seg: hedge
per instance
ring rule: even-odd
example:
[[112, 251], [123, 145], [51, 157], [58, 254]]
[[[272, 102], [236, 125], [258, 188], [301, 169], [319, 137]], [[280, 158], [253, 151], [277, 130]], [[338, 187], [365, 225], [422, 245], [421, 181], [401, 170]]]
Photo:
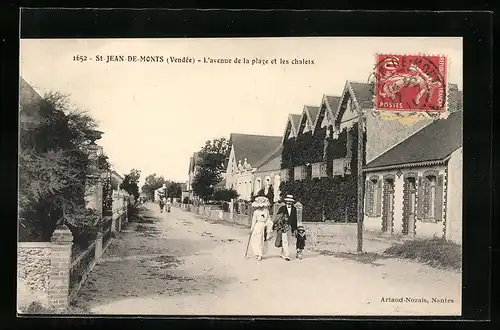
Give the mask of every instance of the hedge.
[[[319, 179], [296, 181], [288, 181], [280, 183], [280, 190], [289, 194], [294, 195], [295, 199], [299, 201], [303, 204], [303, 221], [313, 221], [317, 222], [325, 220], [330, 220], [337, 222], [356, 222], [357, 218], [357, 178], [351, 175], [341, 178], [331, 178], [327, 177]], [[322, 215], [324, 211], [325, 219]]]

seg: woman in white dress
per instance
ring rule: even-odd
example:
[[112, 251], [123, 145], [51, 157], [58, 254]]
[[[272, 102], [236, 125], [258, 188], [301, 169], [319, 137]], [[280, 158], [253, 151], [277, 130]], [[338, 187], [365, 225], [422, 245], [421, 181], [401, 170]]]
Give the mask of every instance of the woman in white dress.
[[270, 202], [267, 198], [263, 196], [258, 196], [252, 204], [255, 209], [253, 213], [252, 219], [251, 232], [251, 245], [253, 253], [259, 261], [262, 260], [262, 256], [266, 253], [267, 249], [267, 241], [271, 239], [272, 228], [273, 224], [269, 211]]

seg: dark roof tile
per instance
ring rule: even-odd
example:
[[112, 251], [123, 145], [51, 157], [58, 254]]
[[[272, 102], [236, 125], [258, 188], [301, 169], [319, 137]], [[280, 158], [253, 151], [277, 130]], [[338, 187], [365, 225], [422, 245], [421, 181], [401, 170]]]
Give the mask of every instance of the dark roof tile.
[[396, 165], [442, 160], [449, 156], [453, 152], [462, 146], [463, 132], [462, 126], [463, 120], [463, 112], [459, 111], [450, 114], [447, 119], [438, 119], [414, 134], [394, 147], [378, 157], [366, 165], [366, 169]]
[[313, 126], [316, 121], [317, 117], [319, 113], [320, 107], [312, 106], [306, 106], [306, 110], [308, 111], [312, 125], [313, 123]]
[[281, 153], [281, 149], [280, 151], [274, 154], [263, 164], [257, 169], [255, 173], [260, 173], [272, 171], [279, 171], [281, 167], [281, 158], [282, 160]]
[[300, 114], [291, 114], [292, 123], [294, 128], [294, 130], [298, 130], [300, 124], [300, 120], [301, 116]]
[[373, 88], [371, 84], [362, 83], [354, 82], [349, 82], [350, 85], [357, 101], [360, 106], [365, 109], [374, 107], [373, 106]]
[[282, 136], [275, 136], [253, 135], [248, 134], [232, 133], [230, 137], [230, 145], [234, 147], [236, 161], [247, 159], [248, 163], [253, 166], [258, 163], [268, 154], [277, 148], [282, 143]]

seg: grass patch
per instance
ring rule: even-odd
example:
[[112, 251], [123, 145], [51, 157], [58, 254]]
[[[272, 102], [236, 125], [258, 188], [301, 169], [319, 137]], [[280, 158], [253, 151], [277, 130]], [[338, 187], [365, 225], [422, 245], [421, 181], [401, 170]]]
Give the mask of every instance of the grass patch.
[[366, 252], [362, 253], [338, 252], [333, 252], [326, 250], [319, 250], [319, 255], [332, 256], [365, 264], [369, 264], [375, 266], [379, 266], [382, 264], [375, 262], [380, 259], [385, 259], [389, 257], [375, 253], [370, 253]]
[[227, 220], [208, 220], [208, 223], [213, 224], [218, 224], [236, 228], [247, 229], [251, 227], [248, 225], [238, 223], [229, 221]]
[[34, 301], [28, 306], [20, 309], [20, 313], [25, 314], [94, 314], [90, 310], [84, 307], [81, 307], [70, 304], [71, 305], [67, 308], [59, 310], [49, 307], [44, 307], [39, 301]]
[[384, 254], [400, 258], [415, 260], [433, 267], [445, 269], [461, 270], [462, 258], [461, 246], [457, 244], [441, 238], [434, 238], [430, 239], [417, 239], [405, 242], [401, 244], [397, 244], [385, 250]]
[[139, 236], [146, 237], [155, 237], [159, 235], [160, 234], [160, 230], [153, 226], [147, 226], [140, 224], [139, 224], [135, 227], [135, 231], [138, 232]]
[[155, 218], [150, 216], [139, 216], [136, 222], [138, 223], [142, 223], [153, 224], [155, 223]]

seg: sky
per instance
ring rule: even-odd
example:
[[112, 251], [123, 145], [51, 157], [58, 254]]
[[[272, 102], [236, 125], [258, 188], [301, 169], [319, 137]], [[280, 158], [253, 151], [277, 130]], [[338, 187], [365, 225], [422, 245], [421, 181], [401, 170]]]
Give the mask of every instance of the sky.
[[[116, 171], [122, 175], [134, 168], [141, 170], [141, 186], [146, 176], [153, 173], [178, 182], [187, 182], [189, 157], [204, 145], [205, 141], [223, 136], [229, 138], [230, 132], [282, 136], [289, 113], [301, 113], [305, 105], [319, 105], [323, 95], [341, 96], [346, 80], [366, 83], [375, 65], [375, 53], [416, 54], [445, 54], [449, 59], [449, 82], [457, 84], [462, 91], [462, 38], [383, 38], [309, 37], [305, 38], [171, 39], [20, 39], [20, 74], [40, 95], [53, 90], [69, 95], [71, 100], [77, 107], [87, 110], [99, 123], [99, 129], [105, 133], [99, 142]], [[95, 61], [98, 54], [105, 59], [108, 55], [139, 56], [163, 56], [164, 62], [115, 62]], [[235, 64], [203, 63], [207, 57], [228, 59], [247, 58], [250, 64]], [[194, 58], [195, 64], [166, 62], [170, 56]], [[279, 64], [280, 59], [313, 60], [314, 64]], [[251, 64], [256, 59], [270, 61], [276, 58], [277, 64]], [[74, 61], [76, 55], [87, 56], [87, 62]]]

